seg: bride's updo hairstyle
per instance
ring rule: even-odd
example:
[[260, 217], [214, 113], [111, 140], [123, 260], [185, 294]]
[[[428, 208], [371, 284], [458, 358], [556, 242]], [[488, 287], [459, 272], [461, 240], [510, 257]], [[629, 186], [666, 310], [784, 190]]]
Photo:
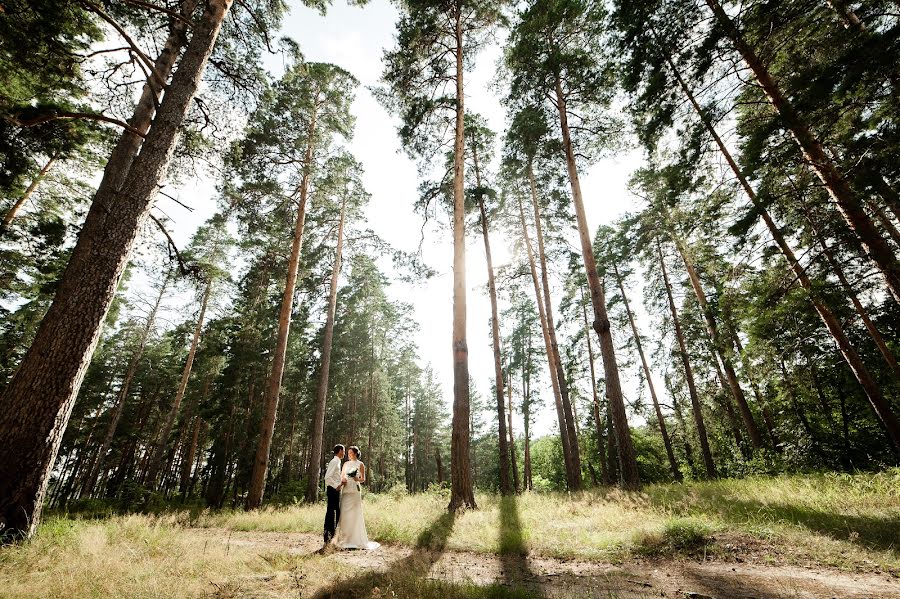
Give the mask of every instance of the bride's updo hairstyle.
[[358, 459], [357, 460], [361, 458], [361, 452], [358, 446], [350, 446], [348, 449], [354, 453], [354, 459]]

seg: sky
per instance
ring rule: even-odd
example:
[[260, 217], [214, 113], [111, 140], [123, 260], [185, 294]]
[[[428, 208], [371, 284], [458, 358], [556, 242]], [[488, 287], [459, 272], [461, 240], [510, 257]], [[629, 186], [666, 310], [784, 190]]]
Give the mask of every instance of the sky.
[[[364, 7], [351, 7], [338, 0], [325, 16], [294, 1], [280, 33], [297, 41], [307, 61], [331, 62], [351, 72], [361, 83], [352, 111], [356, 118], [355, 134], [348, 147], [364, 167], [363, 182], [372, 197], [365, 216], [369, 227], [398, 249], [413, 252], [419, 247], [422, 217], [413, 211], [419, 180], [415, 163], [402, 152], [396, 129], [398, 120], [377, 103], [368, 88], [380, 85], [383, 52], [393, 46], [397, 9], [386, 0], [374, 0]], [[451, 345], [452, 285], [452, 247], [449, 230], [427, 230], [422, 259], [439, 274], [422, 284], [393, 283], [388, 292], [391, 297], [411, 303], [420, 329], [416, 340], [423, 363], [431, 364], [449, 406], [453, 389]], [[485, 291], [487, 277], [482, 239], [470, 234], [467, 252], [469, 374], [482, 397], [490, 395], [494, 375], [489, 333], [490, 303]], [[590, 230], [595, 231], [598, 225], [613, 222], [625, 212], [636, 209], [635, 200], [627, 191], [627, 181], [632, 171], [640, 166], [640, 154], [632, 152], [583, 168], [581, 180]], [[492, 86], [502, 48], [496, 43], [477, 57], [475, 69], [467, 75], [465, 90], [466, 109], [480, 113], [498, 135], [504, 130], [506, 119], [499, 97]], [[182, 185], [179, 196], [190, 198], [194, 213], [178, 214], [172, 226], [174, 238], [183, 246], [200, 224], [216, 210], [211, 181], [199, 180]], [[556, 420], [550, 386], [542, 390], [541, 406], [533, 428], [536, 437], [552, 432]], [[509, 260], [511, 247], [499, 235], [491, 240], [495, 269]], [[281, 55], [266, 58], [266, 67], [276, 76], [284, 70]], [[642, 320], [638, 289], [630, 298]], [[637, 392], [625, 376], [625, 392]], [[171, 214], [175, 207], [162, 205]], [[556, 301], [563, 294], [556, 289]]]

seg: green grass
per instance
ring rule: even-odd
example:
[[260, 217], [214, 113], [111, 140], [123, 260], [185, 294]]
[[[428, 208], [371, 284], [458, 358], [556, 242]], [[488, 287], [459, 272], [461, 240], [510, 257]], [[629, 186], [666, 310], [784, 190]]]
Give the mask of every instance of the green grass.
[[[0, 548], [0, 597], [266, 597], [297, 596], [446, 597], [475, 598], [508, 596], [529, 597], [529, 591], [517, 590], [512, 576], [505, 585], [476, 586], [464, 581], [437, 581], [426, 578], [429, 568], [443, 552], [456, 551], [499, 554], [506, 570], [527, 567], [522, 554], [620, 562], [636, 556], [654, 559], [737, 559], [756, 562], [824, 566], [860, 571], [885, 570], [900, 574], [900, 469], [877, 474], [788, 476], [649, 486], [639, 492], [593, 490], [574, 495], [527, 493], [510, 499], [478, 493], [479, 510], [451, 516], [446, 513], [447, 498], [436, 494], [366, 496], [364, 502], [370, 538], [416, 548], [412, 555], [381, 572], [349, 571], [339, 560], [279, 551], [260, 553], [259, 547], [209, 541], [210, 537], [227, 538], [229, 531], [321, 532], [322, 505], [299, 505], [248, 513], [241, 511], [204, 512], [173, 511], [160, 515], [134, 515], [82, 518], [77, 514], [48, 516], [33, 541]], [[222, 529], [221, 534], [201, 529]]]
[[[825, 474], [754, 478], [648, 486], [640, 492], [593, 490], [574, 495], [529, 493], [505, 502], [492, 495], [477, 494], [480, 510], [459, 516], [447, 541], [448, 549], [492, 553], [519, 552], [525, 547], [534, 554], [564, 558], [623, 560], [636, 553], [694, 554], [700, 548], [718, 556], [741, 551], [774, 553], [776, 560], [798, 564], [815, 563], [849, 569], [878, 567], [890, 570], [900, 570], [900, 469], [876, 474]], [[414, 544], [419, 534], [445, 510], [446, 498], [437, 495], [399, 496], [369, 494], [364, 501], [370, 536], [386, 543]], [[320, 532], [322, 507], [300, 505], [251, 513], [231, 511], [201, 514], [197, 525], [247, 531], [285, 531]], [[503, 524], [502, 512], [515, 514], [515, 522]]]

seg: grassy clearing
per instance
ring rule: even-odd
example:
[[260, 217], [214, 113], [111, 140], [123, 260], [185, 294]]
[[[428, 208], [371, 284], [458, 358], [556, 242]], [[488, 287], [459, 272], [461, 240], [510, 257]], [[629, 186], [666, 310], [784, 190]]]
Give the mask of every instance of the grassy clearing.
[[[874, 568], [900, 571], [900, 469], [882, 473], [851, 475], [828, 474], [686, 483], [682, 485], [652, 485], [637, 493], [594, 490], [575, 495], [529, 493], [504, 502], [493, 496], [480, 494], [476, 498], [481, 509], [458, 517], [446, 544], [449, 549], [491, 553], [515, 552], [525, 545], [533, 554], [565, 558], [623, 560], [632, 555], [689, 554], [704, 552], [717, 556], [756, 554], [759, 558], [788, 563], [814, 563], [847, 569]], [[370, 536], [386, 543], [413, 544], [421, 532], [443, 514], [447, 499], [433, 495], [404, 496], [368, 495], [365, 506]], [[246, 531], [285, 531], [320, 532], [322, 507], [300, 505], [253, 513], [237, 512], [202, 513], [195, 525]]]
[[238, 545], [211, 543], [175, 523], [172, 517], [129, 515], [100, 520], [74, 520], [55, 517], [47, 520], [36, 537], [28, 543], [0, 548], [0, 597], [11, 599], [117, 597], [140, 599], [183, 597], [205, 597], [219, 599], [293, 597], [363, 597], [481, 599], [504, 597], [527, 599], [534, 596], [528, 592], [495, 585], [477, 586], [470, 583], [422, 580], [428, 563], [416, 560], [385, 573], [360, 573], [347, 568], [339, 559], [318, 555], [300, 555], [287, 552], [261, 552]]
[[885, 570], [900, 574], [900, 469], [879, 474], [790, 476], [647, 487], [641, 492], [591, 491], [576, 495], [528, 493], [514, 499], [478, 494], [480, 510], [449, 517], [445, 511], [447, 498], [432, 494], [413, 496], [370, 495], [364, 500], [370, 536], [378, 541], [418, 548], [410, 558], [384, 572], [349, 571], [337, 560], [287, 551], [261, 552], [259, 548], [211, 542], [208, 528], [257, 532], [321, 532], [322, 506], [294, 506], [248, 513], [242, 511], [202, 512], [173, 511], [159, 516], [129, 515], [84, 520], [75, 515], [49, 516], [34, 540], [24, 544], [0, 548], [0, 597], [265, 597], [302, 596], [474, 597], [530, 596], [525, 592], [497, 586], [478, 586], [427, 580], [430, 553], [460, 550], [513, 556], [522, 554], [619, 562], [634, 557], [706, 557], [747, 561], [828, 566], [857, 571]]

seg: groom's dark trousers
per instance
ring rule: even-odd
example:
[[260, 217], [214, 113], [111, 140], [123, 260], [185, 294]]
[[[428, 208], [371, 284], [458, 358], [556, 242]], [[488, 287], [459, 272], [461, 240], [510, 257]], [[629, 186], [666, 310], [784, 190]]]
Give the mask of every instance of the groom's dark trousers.
[[340, 518], [340, 492], [330, 486], [326, 486], [327, 508], [324, 525], [324, 541], [326, 544], [334, 537], [337, 525]]

